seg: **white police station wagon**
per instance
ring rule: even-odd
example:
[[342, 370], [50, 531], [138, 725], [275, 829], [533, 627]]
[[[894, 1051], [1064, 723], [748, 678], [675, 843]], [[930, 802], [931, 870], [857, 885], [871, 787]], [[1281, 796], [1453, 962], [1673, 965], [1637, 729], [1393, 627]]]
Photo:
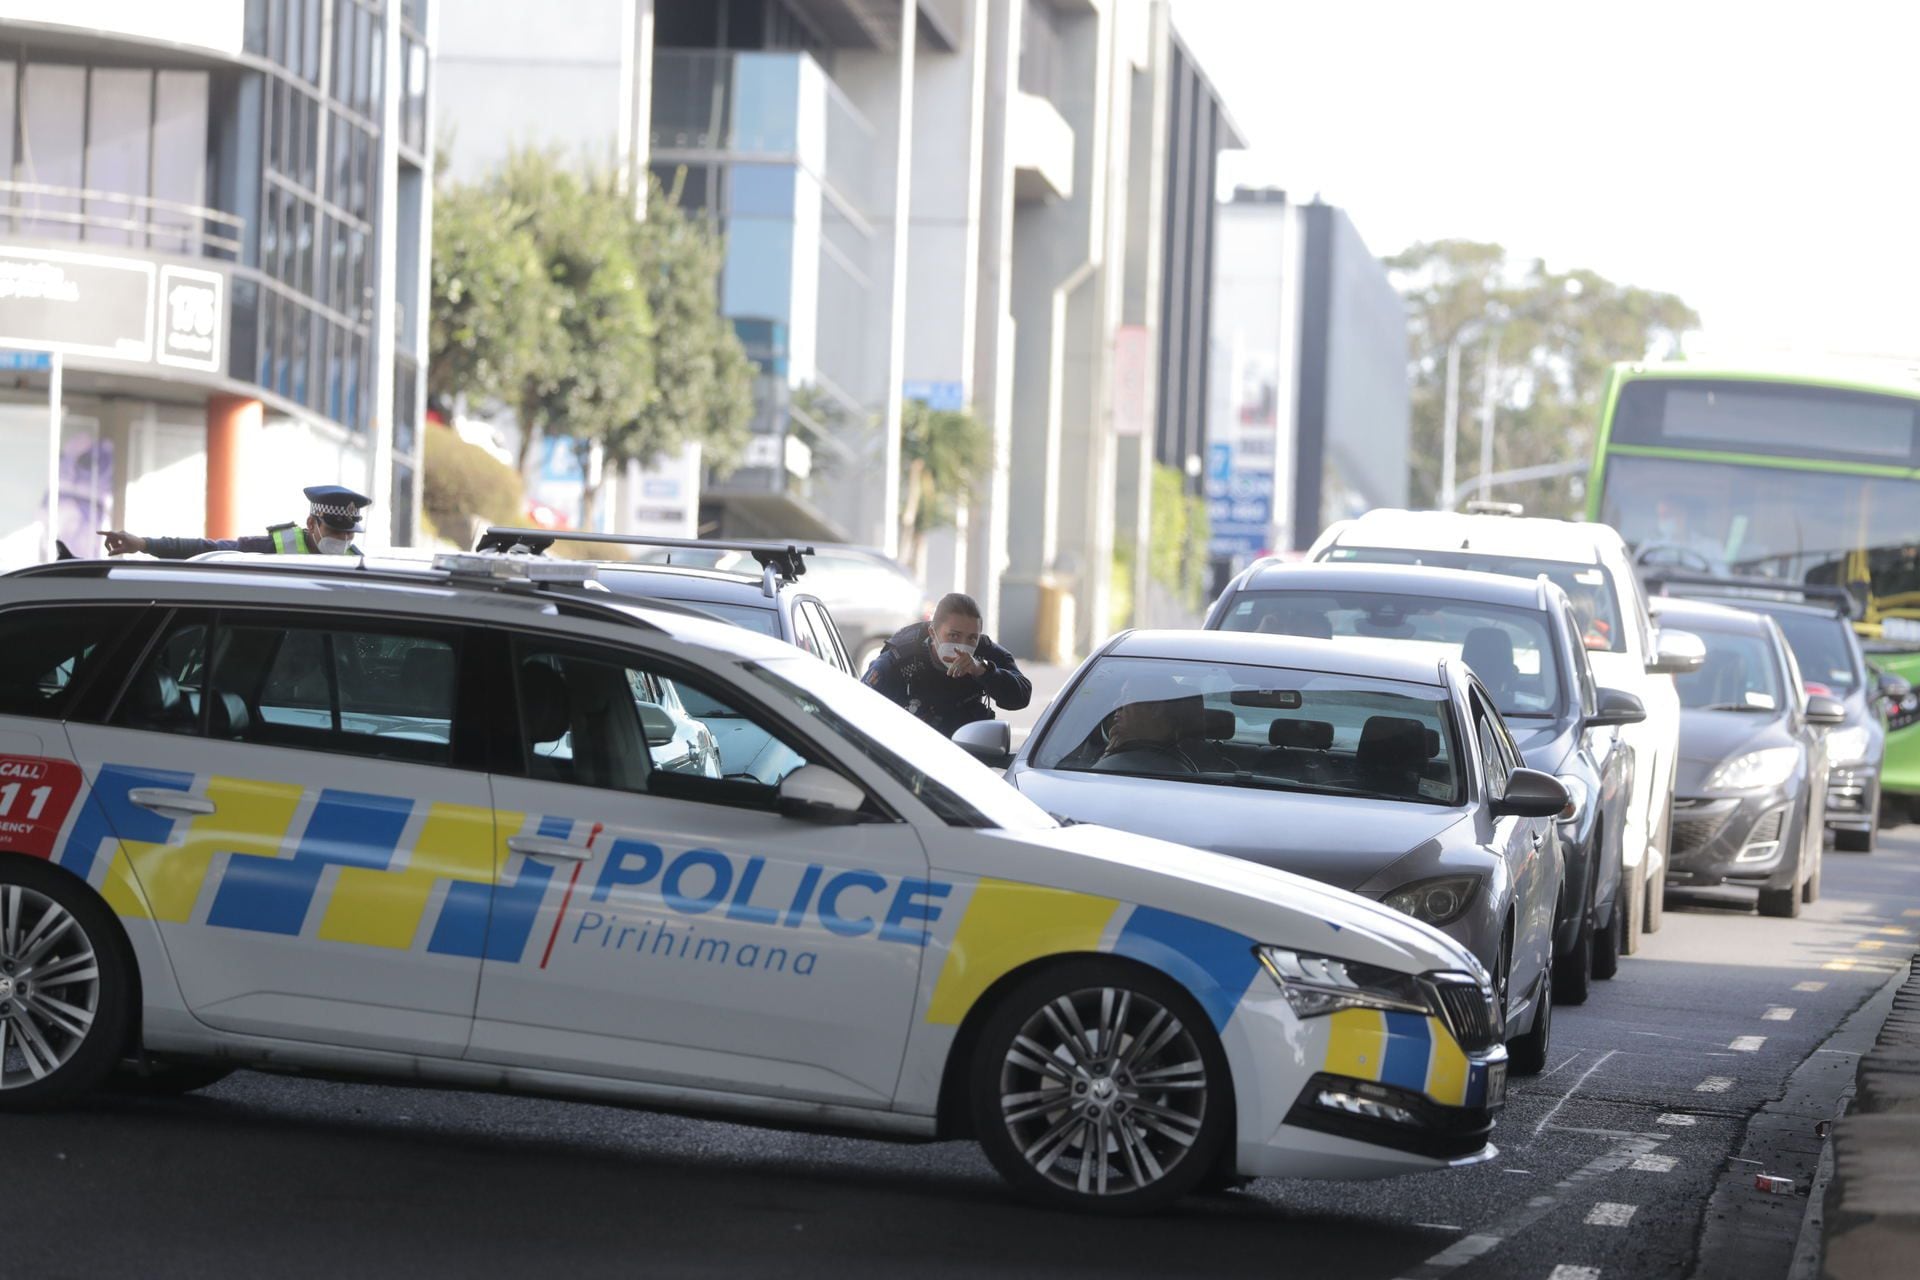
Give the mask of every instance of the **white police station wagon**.
[[[308, 558], [236, 563], [63, 562], [0, 577], [0, 1110], [61, 1104], [119, 1075], [125, 1088], [184, 1092], [241, 1067], [515, 1091], [907, 1140], [973, 1135], [1018, 1190], [1050, 1204], [1119, 1210], [1159, 1205], [1192, 1189], [1253, 1175], [1375, 1177], [1485, 1159], [1507, 1069], [1488, 981], [1470, 955], [1437, 931], [1358, 897], [1251, 864], [1089, 826], [1061, 826], [953, 745], [833, 668], [771, 638], [543, 578], [578, 571], [510, 556], [451, 556], [435, 563]], [[653, 700], [666, 690], [715, 734], [758, 737], [724, 776], [659, 750], [674, 726]]]

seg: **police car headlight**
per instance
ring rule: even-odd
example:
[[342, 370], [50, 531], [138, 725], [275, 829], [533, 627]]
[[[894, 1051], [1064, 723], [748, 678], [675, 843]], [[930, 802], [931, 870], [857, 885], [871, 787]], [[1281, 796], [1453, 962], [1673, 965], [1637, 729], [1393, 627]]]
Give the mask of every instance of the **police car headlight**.
[[1834, 730], [1826, 737], [1831, 764], [1842, 766], [1863, 763], [1868, 755], [1870, 736], [1867, 725], [1859, 724]]
[[1417, 978], [1380, 967], [1264, 945], [1256, 951], [1263, 966], [1280, 988], [1298, 1017], [1324, 1016], [1350, 1007], [1419, 1013], [1429, 1012], [1424, 992]]
[[1726, 761], [1716, 768], [1705, 784], [1705, 789], [1711, 792], [1756, 790], [1779, 786], [1791, 777], [1799, 759], [1799, 749], [1795, 747], [1772, 747], [1746, 753]]

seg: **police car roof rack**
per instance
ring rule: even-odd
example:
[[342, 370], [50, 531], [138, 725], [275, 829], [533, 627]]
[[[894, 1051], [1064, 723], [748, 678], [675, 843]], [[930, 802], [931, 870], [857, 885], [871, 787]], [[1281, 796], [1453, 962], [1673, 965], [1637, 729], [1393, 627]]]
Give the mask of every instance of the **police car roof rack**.
[[[1790, 603], [1795, 596], [1808, 603], [1819, 602], [1832, 606], [1844, 617], [1857, 620], [1863, 613], [1859, 599], [1842, 586], [1792, 582], [1758, 575], [1706, 574], [1651, 565], [1643, 567], [1643, 576], [1649, 587], [1663, 595], [1696, 598], [1706, 594], [1723, 599], [1775, 600]], [[1672, 592], [1671, 587], [1704, 589], [1693, 592]]]
[[589, 532], [561, 531], [494, 526], [485, 531], [476, 543], [476, 551], [506, 551], [515, 546], [523, 546], [536, 555], [544, 552], [556, 541], [660, 548], [696, 551], [728, 550], [749, 553], [762, 568], [763, 589], [769, 597], [777, 595], [779, 584], [796, 582], [806, 571], [805, 557], [816, 553], [812, 545], [752, 540], [695, 540]]

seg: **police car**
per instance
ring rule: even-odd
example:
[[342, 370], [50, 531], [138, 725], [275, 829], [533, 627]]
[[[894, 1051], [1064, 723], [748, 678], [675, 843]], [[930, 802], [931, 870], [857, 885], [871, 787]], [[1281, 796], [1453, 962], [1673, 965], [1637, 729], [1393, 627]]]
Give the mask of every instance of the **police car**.
[[[0, 576], [0, 1110], [62, 1104], [120, 1075], [149, 1091], [190, 1090], [240, 1066], [512, 1091], [906, 1140], [973, 1136], [1020, 1192], [1054, 1205], [1126, 1211], [1248, 1175], [1375, 1177], [1485, 1160], [1507, 1069], [1490, 983], [1471, 955], [1437, 931], [1385, 907], [1268, 868], [1087, 825], [1061, 826], [945, 739], [827, 664], [739, 628], [558, 583], [589, 570], [517, 556], [463, 555], [426, 564], [298, 557], [217, 563], [63, 562]], [[659, 766], [647, 696], [670, 686], [760, 727], [775, 746], [754, 778]]]

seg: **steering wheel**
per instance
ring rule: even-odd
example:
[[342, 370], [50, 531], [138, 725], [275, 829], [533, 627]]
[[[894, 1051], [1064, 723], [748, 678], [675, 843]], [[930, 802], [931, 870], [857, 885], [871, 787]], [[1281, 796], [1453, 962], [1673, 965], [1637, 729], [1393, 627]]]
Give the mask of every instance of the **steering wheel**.
[[1635, 566], [1644, 566], [1656, 564], [1671, 564], [1703, 574], [1713, 574], [1715, 565], [1708, 556], [1698, 550], [1675, 543], [1664, 542], [1646, 544], [1635, 554]]

